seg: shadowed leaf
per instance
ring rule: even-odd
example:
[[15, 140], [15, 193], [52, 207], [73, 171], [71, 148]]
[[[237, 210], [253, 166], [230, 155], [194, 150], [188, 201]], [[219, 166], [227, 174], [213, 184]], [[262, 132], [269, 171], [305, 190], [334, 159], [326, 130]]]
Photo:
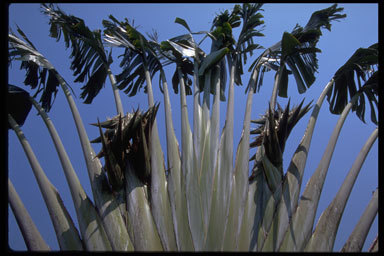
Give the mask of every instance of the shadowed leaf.
[[[7, 105], [7, 111], [14, 119], [19, 126], [23, 125], [31, 109], [32, 105], [32, 104], [29, 99], [30, 97], [29, 93], [21, 88], [18, 87], [10, 84], [8, 84]], [[11, 128], [9, 124], [8, 125], [8, 129], [10, 129]]]
[[90, 104], [100, 91], [104, 85], [108, 72], [108, 67], [112, 62], [111, 55], [107, 56], [102, 43], [100, 30], [91, 31], [85, 24], [83, 20], [72, 15], [67, 15], [58, 7], [51, 4], [50, 5], [42, 4], [42, 12], [50, 17], [49, 23], [50, 25], [50, 36], [59, 41], [62, 35], [64, 35], [64, 41], [67, 49], [70, 45], [72, 49], [70, 57], [72, 60], [70, 69], [74, 71], [73, 75], [76, 76], [75, 82], [86, 83], [81, 89], [83, 90], [80, 96], [86, 104]]

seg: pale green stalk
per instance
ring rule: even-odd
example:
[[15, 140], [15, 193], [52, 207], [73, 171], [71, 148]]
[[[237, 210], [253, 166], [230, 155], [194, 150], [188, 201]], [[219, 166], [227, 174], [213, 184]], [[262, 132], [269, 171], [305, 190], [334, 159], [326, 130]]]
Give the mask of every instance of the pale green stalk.
[[211, 223], [215, 221], [212, 217], [213, 208], [214, 201], [217, 184], [216, 178], [218, 170], [218, 157], [219, 147], [220, 129], [219, 125], [220, 125], [220, 80], [219, 72], [216, 72], [216, 76], [213, 81], [216, 81], [215, 88], [214, 103], [213, 101], [210, 123], [210, 133], [209, 137], [210, 149], [209, 155], [210, 165], [208, 171], [210, 174], [209, 181], [206, 182], [207, 190], [209, 193], [209, 210], [208, 215], [209, 219], [207, 220], [206, 227], [205, 248], [207, 249], [211, 249], [215, 248], [212, 242], [215, 243], [215, 231]]
[[[256, 203], [255, 197], [257, 193], [256, 189], [262, 187], [257, 185], [256, 181], [262, 175], [257, 175], [253, 181], [249, 181], [248, 187], [248, 191], [246, 196], [246, 200], [243, 219], [242, 218], [238, 240], [237, 250], [242, 251], [249, 251], [254, 249], [253, 246], [256, 246], [257, 243], [252, 244], [252, 238], [255, 242], [255, 230], [256, 230], [255, 226], [258, 222], [256, 219], [257, 213], [256, 215], [256, 210], [260, 203]], [[259, 73], [257, 69], [253, 69], [252, 76], [249, 82], [249, 90], [252, 90], [252, 96], [254, 93], [254, 89]]]
[[279, 66], [278, 73], [277, 71], [274, 80], [274, 84], [271, 97], [270, 103], [270, 107], [272, 111], [274, 111], [276, 103], [276, 101], [278, 93], [278, 87], [280, 80], [280, 78], [282, 74], [283, 68], [282, 69], [281, 65], [284, 65], [284, 63], [280, 63], [280, 67]]
[[33, 151], [23, 133], [10, 114], [8, 114], [8, 119], [9, 123], [16, 134], [22, 146], [31, 166], [44, 200], [54, 227], [58, 242], [61, 250], [83, 250], [82, 242], [77, 230], [70, 216], [65, 207], [57, 190], [48, 179], [41, 167]]
[[185, 89], [180, 89], [181, 122], [182, 146], [182, 171], [185, 178], [186, 186], [186, 197], [187, 203], [189, 224], [195, 250], [199, 251], [203, 249], [204, 237], [204, 231], [203, 214], [200, 189], [199, 188], [199, 180], [198, 165], [197, 165], [200, 153], [199, 149], [201, 139], [202, 111], [199, 100], [199, 93], [197, 84], [198, 78], [197, 76], [198, 72], [198, 67], [196, 61], [194, 64], [194, 121], [194, 128], [193, 139], [190, 127], [186, 102]]
[[[51, 120], [46, 113], [32, 96], [30, 100], [39, 113], [47, 127], [53, 141], [61, 163], [71, 194], [74, 205], [76, 211], [81, 234], [86, 250], [92, 251], [97, 250], [105, 250], [105, 244], [109, 244], [109, 242], [102, 224], [100, 217], [91, 201], [84, 191], [74, 170], [60, 138]], [[131, 250], [133, 248], [130, 242]]]
[[[250, 207], [249, 211], [255, 212], [254, 218], [250, 221], [249, 225], [251, 225], [249, 250], [254, 251], [261, 251], [262, 245], [266, 237], [266, 231], [262, 225], [264, 217], [271, 212], [267, 212], [267, 206], [268, 200], [272, 199], [272, 195], [265, 178], [263, 167], [262, 165], [258, 165], [254, 171], [255, 173], [255, 177], [253, 182], [251, 182], [250, 186], [254, 186], [253, 190], [256, 192], [253, 194], [249, 194], [248, 197], [252, 199], [249, 203], [250, 203]], [[259, 147], [256, 153], [256, 157], [255, 161], [259, 162], [262, 161], [263, 154], [261, 150], [263, 147]]]
[[193, 139], [194, 155], [196, 159], [200, 156], [201, 127], [202, 123], [201, 121], [202, 119], [202, 109], [200, 103], [199, 79], [198, 76], [199, 65], [197, 60], [195, 60], [194, 65], [194, 75], [193, 73], [194, 80], [194, 86], [193, 95], [194, 99], [193, 110]]
[[249, 169], [249, 152], [250, 123], [252, 108], [252, 103], [254, 91], [252, 84], [248, 94], [247, 102], [246, 111], [244, 119], [244, 124], [241, 138], [236, 156], [235, 165], [235, 174], [234, 174], [236, 185], [236, 198], [235, 202], [239, 205], [235, 208], [238, 216], [237, 221], [237, 227], [234, 231], [236, 232], [235, 241], [236, 241], [235, 246], [236, 250], [238, 248], [241, 226], [242, 221], [246, 202], [248, 193], [249, 185], [248, 179], [249, 175], [248, 171]]
[[[182, 129], [182, 147], [183, 152], [182, 159], [183, 168], [185, 168], [187, 184], [186, 183], [187, 204], [189, 215], [191, 234], [194, 242], [194, 246], [196, 250], [200, 250], [203, 248], [204, 232], [204, 213], [203, 200], [200, 186], [199, 185], [199, 166], [198, 162], [192, 162], [195, 160], [192, 154], [192, 147], [191, 134], [188, 117], [188, 113], [184, 80], [180, 78], [180, 98]], [[182, 77], [181, 70], [178, 69], [179, 78]], [[189, 141], [188, 145], [185, 143], [185, 141]]]
[[122, 114], [120, 115], [124, 116], [124, 112], [122, 104], [121, 99], [119, 92], [119, 90], [116, 85], [116, 79], [111, 70], [109, 66], [107, 70], [111, 84], [115, 101], [116, 108], [117, 112], [117, 114]]
[[[151, 138], [149, 143], [151, 159], [151, 201], [151, 207], [156, 225], [158, 229], [160, 238], [162, 242], [164, 249], [173, 251], [177, 249], [176, 241], [172, 219], [172, 213], [167, 190], [167, 184], [165, 175], [164, 160], [159, 138], [156, 119], [155, 118], [151, 131]], [[152, 84], [149, 72], [146, 66], [144, 64], [144, 69], [147, 86], [148, 102], [149, 107], [154, 107], [154, 102]]]
[[199, 177], [199, 186], [202, 205], [203, 215], [204, 231], [203, 235], [205, 240], [207, 232], [209, 218], [210, 206], [210, 202], [213, 176], [212, 159], [210, 157], [211, 146], [210, 142], [211, 140], [210, 136], [211, 124], [209, 116], [210, 108], [210, 102], [211, 72], [209, 69], [205, 75], [204, 93], [203, 100], [202, 113], [202, 117], [200, 149], [200, 155], [198, 155], [196, 165], [195, 171], [198, 171]]
[[[219, 73], [218, 75], [218, 71], [216, 74], [218, 76], [214, 78], [214, 81], [216, 81], [215, 88], [215, 92], [214, 101], [212, 106], [212, 110], [210, 124], [211, 124], [210, 131], [210, 141], [211, 149], [210, 154], [212, 175], [213, 175], [212, 179], [209, 185], [209, 189], [210, 187], [212, 191], [213, 189], [213, 182], [216, 170], [217, 170], [217, 165], [218, 153], [220, 133], [220, 82], [221, 84]], [[212, 200], [212, 196], [210, 196], [211, 201]]]
[[152, 215], [151, 210], [146, 194], [146, 189], [143, 183], [138, 179], [134, 173], [133, 167], [129, 164], [128, 164], [125, 171], [126, 183], [125, 185], [126, 193], [127, 211], [131, 226], [129, 228], [131, 231], [132, 240], [134, 244], [135, 251], [160, 251], [164, 250]]
[[130, 241], [126, 227], [118, 205], [113, 194], [103, 188], [106, 181], [104, 173], [102, 173], [102, 166], [99, 159], [96, 155], [90, 143], [84, 126], [76, 105], [70, 92], [66, 85], [66, 83], [62, 77], [56, 72], [56, 76], [60, 83], [68, 102], [75, 122], [87, 167], [89, 177], [91, 182], [91, 186], [93, 193], [93, 197], [101, 218], [103, 222], [106, 233], [111, 244], [111, 249], [116, 250], [127, 250], [130, 246]]
[[233, 165], [233, 142], [234, 120], [234, 83], [235, 67], [236, 63], [232, 63], [232, 60], [228, 57], [227, 57], [229, 68], [230, 66], [230, 76], [228, 92], [228, 100], [226, 118], [225, 124], [223, 129], [222, 136], [220, 143], [222, 143], [223, 147], [219, 156], [219, 164], [218, 169], [220, 173], [218, 177], [220, 176], [220, 180], [218, 180], [218, 190], [221, 195], [221, 199], [223, 203], [222, 208], [221, 206], [224, 216], [223, 221], [224, 230], [218, 232], [218, 236], [223, 236], [223, 241], [220, 245], [220, 248], [225, 249], [226, 244], [224, 243], [228, 240], [226, 236], [230, 235], [226, 230], [228, 220], [229, 204], [231, 195], [233, 174], [234, 170]]
[[28, 212], [24, 206], [10, 179], [8, 179], [8, 200], [15, 217], [28, 250], [31, 251], [50, 251], [50, 248], [44, 240], [37, 228]]
[[[263, 174], [260, 178], [263, 182], [260, 182], [262, 192], [258, 199], [261, 205], [259, 210], [261, 218], [259, 219], [260, 223], [260, 228], [259, 228], [257, 237], [258, 241], [257, 242], [258, 250], [262, 250], [266, 239], [270, 234], [271, 230], [270, 230], [275, 212], [278, 204], [281, 200], [282, 190], [281, 182], [281, 178], [275, 174], [279, 174], [279, 170], [271, 163], [265, 153], [265, 149], [263, 145], [258, 148], [258, 152], [260, 155], [259, 161], [261, 161], [261, 170]], [[271, 184], [273, 184], [273, 189], [270, 188]]]
[[300, 191], [309, 149], [315, 126], [319, 112], [325, 97], [333, 85], [333, 79], [332, 79], [326, 86], [319, 97], [314, 107], [304, 134], [292, 158], [288, 168], [285, 181], [283, 184], [283, 194], [274, 217], [272, 226], [275, 231], [276, 239], [272, 236], [268, 236], [263, 249], [267, 251], [275, 251], [279, 248], [290, 221], [292, 215], [297, 206]]
[[[182, 174], [179, 147], [174, 131], [172, 118], [170, 101], [169, 99], [168, 88], [163, 70], [161, 70], [161, 74], [163, 81], [164, 98], [167, 135], [167, 149], [169, 174], [168, 181], [169, 181], [168, 186], [173, 215], [173, 224], [174, 222], [176, 241], [178, 246], [178, 250], [187, 251], [191, 251], [194, 249], [191, 232], [188, 223], [188, 217], [186, 197], [185, 195], [186, 187], [185, 176]], [[180, 70], [178, 67], [178, 72], [180, 87], [180, 95], [185, 97], [185, 87], [184, 80], [180, 74]]]
[[249, 185], [248, 179], [249, 175], [249, 150], [250, 124], [255, 82], [256, 82], [257, 72], [254, 71], [249, 82], [249, 88], [243, 125], [242, 133], [239, 144], [237, 149], [233, 177], [233, 185], [231, 193], [233, 194], [230, 203], [230, 213], [229, 218], [231, 218], [233, 222], [227, 222], [233, 224], [232, 226], [228, 226], [226, 231], [229, 236], [226, 236], [226, 240], [224, 242], [224, 249], [228, 248], [230, 250], [237, 250], [238, 246], [242, 222], [243, 217], [247, 200]]
[[341, 114], [332, 134], [322, 158], [316, 170], [307, 184], [296, 211], [293, 215], [292, 223], [285, 234], [280, 250], [283, 251], [302, 251], [310, 238], [315, 217], [321, 193], [326, 176], [339, 134], [346, 118], [350, 110], [359, 96], [358, 92], [345, 107]]
[[365, 160], [373, 144], [376, 140], [378, 136], [378, 128], [376, 128], [368, 139], [356, 158], [342, 185], [331, 203], [321, 215], [315, 230], [305, 248], [306, 251], [332, 251], [333, 249], [336, 236], [341, 219], [346, 205], [358, 175]]
[[248, 194], [242, 222], [241, 227], [240, 235], [238, 239], [238, 251], [243, 251], [245, 252], [252, 251], [255, 245], [252, 241], [253, 236], [254, 232], [254, 227], [256, 215], [256, 211], [257, 205], [255, 202], [256, 187], [256, 181], [254, 180], [249, 182]]

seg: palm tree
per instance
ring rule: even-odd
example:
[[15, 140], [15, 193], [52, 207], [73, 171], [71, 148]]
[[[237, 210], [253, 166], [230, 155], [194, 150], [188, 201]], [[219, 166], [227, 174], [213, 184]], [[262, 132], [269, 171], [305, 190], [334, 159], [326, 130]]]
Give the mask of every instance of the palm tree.
[[[12, 33], [9, 34], [10, 51], [10, 56], [15, 57], [20, 56], [19, 58], [22, 62], [22, 67], [27, 69], [27, 77], [32, 76], [40, 79], [39, 84], [45, 85], [40, 101], [49, 108], [51, 107], [52, 86], [56, 92], [59, 83], [65, 95], [72, 113], [80, 140], [86, 163], [89, 176], [90, 177], [92, 190], [96, 205], [105, 223], [104, 225], [107, 233], [113, 241], [112, 248], [120, 249], [129, 247], [130, 241], [127, 233], [123, 231], [118, 234], [111, 231], [113, 226], [121, 224], [123, 220], [116, 206], [113, 211], [105, 212], [110, 204], [116, 204], [113, 200], [111, 203], [111, 195], [102, 189], [105, 178], [102, 171], [102, 166], [99, 160], [94, 157], [96, 154], [91, 146], [81, 118], [75, 103], [66, 83], [50, 62], [40, 53], [36, 49], [23, 32], [20, 28], [18, 31], [27, 42], [25, 42]], [[110, 248], [109, 240], [102, 243], [97, 242], [87, 248], [95, 248], [101, 250]], [[117, 239], [122, 239], [125, 243], [113, 244]], [[50, 76], [46, 83], [44, 75], [48, 72]], [[84, 227], [84, 232], [89, 232], [88, 227]], [[29, 80], [25, 84], [30, 86]], [[21, 137], [19, 139], [24, 137], [19, 133]], [[35, 167], [39, 170], [42, 168]], [[127, 246], [119, 247], [127, 244]], [[50, 97], [43, 97], [47, 95]]]
[[[220, 250], [237, 251], [332, 251], [339, 222], [354, 183], [364, 160], [378, 135], [376, 127], [361, 151], [339, 191], [312, 231], [320, 195], [339, 133], [350, 108], [364, 121], [366, 98], [371, 105], [371, 121], [377, 126], [376, 109], [378, 105], [378, 44], [357, 50], [330, 80], [314, 105], [307, 128], [285, 173], [282, 163], [287, 138], [300, 119], [312, 108], [310, 103], [304, 106], [304, 100], [292, 109], [290, 100], [284, 109], [277, 101], [277, 95], [285, 97], [288, 77], [293, 74], [301, 94], [313, 83], [317, 67], [316, 46], [323, 28], [330, 29], [330, 21], [346, 17], [336, 5], [315, 12], [305, 27], [296, 26], [292, 33], [284, 33], [281, 41], [263, 52], [250, 68], [251, 76], [246, 90], [248, 94], [241, 137], [233, 160], [234, 84], [241, 84], [242, 64], [249, 58], [248, 53], [261, 47], [252, 40], [261, 33], [255, 28], [262, 24], [261, 4], [245, 4], [219, 14], [215, 19], [210, 32], [193, 32], [185, 20], [178, 18], [174, 21], [184, 26], [189, 33], [158, 43], [153, 35], [149, 41], [127, 20], [121, 22], [112, 16], [103, 21], [105, 40], [113, 45], [124, 47], [121, 65], [122, 71], [116, 78], [116, 87], [133, 97], [145, 83], [149, 109], [145, 112], [138, 109], [125, 115], [118, 111], [118, 115], [105, 121], [95, 120], [100, 134], [99, 138], [89, 141], [74, 101], [66, 83], [53, 66], [33, 45], [24, 33], [17, 29], [24, 41], [13, 33], [9, 33], [10, 55], [12, 61], [21, 60], [23, 68], [27, 70], [25, 84], [38, 89], [33, 98], [20, 88], [9, 86], [9, 95], [21, 103], [8, 107], [9, 125], [17, 134], [29, 159], [49, 211], [61, 249], [65, 250], [174, 251], [216, 251]], [[20, 128], [33, 104], [46, 124], [56, 147], [73, 199], [80, 231], [75, 226], [56, 190], [45, 175]], [[52, 107], [51, 97], [57, 92], [59, 84], [64, 91], [77, 127], [92, 188], [94, 203], [85, 194], [54, 127], [46, 112]], [[330, 112], [341, 115], [319, 165], [308, 183], [300, 200], [299, 195], [306, 160], [319, 111], [326, 96], [330, 104]], [[76, 22], [61, 26], [66, 42], [71, 42], [75, 59], [91, 63], [78, 48], [88, 42], [87, 51], [101, 51], [92, 58], [101, 60], [106, 54], [100, 43], [100, 33], [91, 35], [81, 20], [61, 13], [61, 17], [72, 17]], [[28, 215], [9, 179], [9, 200], [29, 250], [45, 250], [49, 249]], [[259, 120], [251, 120], [252, 100], [262, 83], [262, 75], [268, 69], [276, 71], [271, 101], [265, 114]], [[360, 250], [377, 211], [377, 192], [342, 250]], [[156, 117], [159, 105], [155, 104], [152, 83], [154, 75], [158, 70], [164, 99], [167, 151], [167, 169], [160, 143]], [[164, 66], [175, 62], [176, 68], [172, 81], [174, 90], [180, 93], [181, 148], [177, 140], [173, 126], [170, 100]], [[229, 65], [229, 80], [228, 101], [225, 125], [220, 136], [220, 101], [225, 93], [225, 60]], [[212, 39], [211, 53], [205, 54], [192, 36], [203, 33]], [[193, 110], [193, 131], [190, 126], [186, 97], [189, 89], [194, 99]], [[77, 70], [85, 76], [93, 65], [77, 66]], [[231, 29], [242, 26], [238, 41], [234, 40]], [[90, 142], [101, 143], [103, 149], [96, 155]], [[78, 36], [75, 29], [80, 27], [90, 36]], [[42, 90], [41, 107], [34, 99]], [[93, 98], [100, 90], [92, 88], [93, 93], [88, 94], [88, 99]], [[250, 157], [250, 147], [258, 147], [256, 154]], [[110, 66], [108, 61], [103, 63], [103, 73]], [[249, 176], [249, 160], [254, 163]], [[251, 122], [260, 125], [251, 130]], [[98, 43], [98, 49], [88, 46]], [[104, 158], [105, 166], [101, 165], [100, 158]], [[105, 83], [105, 76], [97, 82]], [[251, 142], [253, 133], [258, 136]], [[344, 93], [349, 90], [349, 99]], [[213, 104], [209, 102], [213, 93]], [[189, 88], [188, 81], [194, 84]]]

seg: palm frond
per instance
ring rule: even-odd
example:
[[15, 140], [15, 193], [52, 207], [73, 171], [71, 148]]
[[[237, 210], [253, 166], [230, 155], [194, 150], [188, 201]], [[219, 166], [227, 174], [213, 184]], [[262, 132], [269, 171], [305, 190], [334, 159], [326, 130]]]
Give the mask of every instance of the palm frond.
[[17, 30], [24, 39], [25, 41], [22, 40], [11, 31], [9, 35], [9, 55], [12, 61], [17, 60], [21, 61], [20, 69], [26, 69], [26, 75], [24, 84], [31, 87], [31, 89], [37, 89], [33, 97], [35, 97], [42, 92], [39, 102], [48, 113], [51, 108], [54, 100], [58, 91], [59, 82], [56, 76], [57, 72], [49, 61], [39, 52], [37, 50], [21, 29], [18, 26]]
[[305, 28], [306, 31], [311, 30], [318, 30], [321, 28], [325, 28], [330, 31], [331, 29], [331, 21], [334, 20], [338, 20], [346, 17], [346, 14], [340, 14], [339, 12], [343, 11], [344, 8], [337, 8], [337, 4], [333, 4], [333, 5], [325, 9], [320, 10], [315, 12], [312, 14], [310, 19], [306, 25]]
[[[321, 51], [315, 47], [318, 40], [317, 35], [319, 34], [311, 32], [301, 33], [300, 34], [293, 32], [292, 34], [287, 32], [283, 33], [281, 52], [281, 57], [280, 64], [286, 78], [285, 80], [280, 80], [279, 87], [279, 96], [287, 97], [288, 77], [287, 68], [283, 65], [286, 64], [290, 68], [295, 78], [299, 93], [303, 93], [315, 82], [315, 75], [314, 75], [318, 68], [318, 62], [316, 57], [316, 53]], [[301, 30], [298, 26], [296, 30]]]
[[[145, 70], [149, 71], [151, 78], [162, 68], [162, 66], [153, 49], [153, 44], [148, 41], [144, 36], [131, 25], [127, 19], [122, 22], [119, 21], [111, 15], [108, 17], [113, 21], [103, 20], [103, 25], [105, 28], [104, 32], [105, 36], [104, 40], [114, 46], [119, 47], [124, 47], [125, 49], [120, 65], [124, 70], [116, 76], [117, 83], [117, 87], [125, 92], [129, 96], [135, 96], [139, 89], [143, 87], [145, 80]], [[146, 86], [143, 92], [147, 92]]]
[[[192, 62], [189, 58], [193, 57], [195, 61], [201, 62], [206, 55], [199, 47], [195, 42], [191, 34], [187, 34], [183, 35], [169, 39], [167, 42], [169, 42], [169, 46], [167, 48], [167, 44], [162, 43], [162, 50], [164, 51], [168, 50], [174, 57], [174, 61], [177, 66], [173, 75], [172, 80], [173, 89], [176, 94], [178, 93], [178, 88], [180, 84], [180, 80], [178, 74], [178, 68], [179, 66], [183, 78], [185, 87], [186, 95], [192, 95], [192, 88], [191, 90], [192, 83], [192, 79], [189, 77], [194, 75], [194, 66]], [[184, 21], [186, 26], [188, 26], [186, 22]], [[180, 18], [177, 19], [181, 20]]]
[[356, 111], [357, 116], [364, 122], [365, 108], [365, 98], [366, 96], [371, 107], [371, 119], [373, 123], [377, 124], [377, 120], [376, 116], [375, 107], [378, 108], [378, 70], [375, 71], [378, 64], [378, 45], [377, 43], [367, 48], [359, 48], [348, 60], [344, 65], [337, 70], [334, 76], [334, 86], [327, 96], [327, 99], [330, 105], [329, 110], [334, 114], [340, 114], [353, 96], [360, 90], [364, 93], [360, 95], [356, 104], [352, 107], [352, 111]]
[[[236, 4], [231, 13], [227, 10], [226, 10], [215, 17], [213, 21], [213, 25], [211, 30], [212, 40], [211, 53], [225, 47], [229, 48], [232, 54], [231, 55], [232, 62], [236, 63], [236, 68], [234, 80], [237, 85], [242, 85], [241, 76], [243, 73], [243, 63], [246, 64], [248, 53], [252, 56], [253, 50], [262, 48], [259, 44], [255, 44], [253, 40], [255, 36], [264, 36], [257, 27], [265, 22], [261, 19], [264, 17], [260, 14], [262, 4], [252, 4], [246, 3], [241, 6]], [[242, 23], [242, 27], [237, 42], [233, 36], [232, 29], [240, 26]], [[219, 72], [223, 72], [222, 76], [226, 76], [227, 71], [224, 69]]]
[[70, 57], [72, 60], [70, 68], [74, 71], [73, 75], [76, 76], [75, 82], [86, 83], [81, 89], [83, 90], [80, 96], [86, 104], [90, 104], [100, 91], [104, 85], [106, 80], [108, 67], [112, 62], [111, 54], [107, 55], [102, 42], [100, 30], [91, 31], [85, 24], [84, 20], [81, 19], [72, 15], [67, 15], [57, 6], [42, 4], [42, 12], [50, 17], [50, 36], [59, 41], [62, 35], [67, 49], [70, 45], [72, 49]]
[[[186, 82], [185, 85], [187, 95], [192, 94], [191, 85], [192, 80], [187, 75], [193, 75], [194, 69], [192, 62], [187, 57], [192, 57], [199, 66], [199, 90], [200, 92], [204, 91], [205, 80], [205, 76], [208, 70], [211, 70], [210, 84], [216, 85], [217, 81], [214, 80], [220, 78], [220, 100], [225, 101], [226, 75], [226, 62], [224, 56], [230, 51], [226, 47], [215, 50], [211, 50], [210, 54], [206, 55], [202, 49], [195, 42], [192, 34], [205, 34], [212, 39], [214, 45], [217, 38], [212, 33], [204, 31], [196, 32], [191, 31], [186, 21], [177, 17], [175, 22], [185, 27], [190, 33], [172, 38], [161, 43], [161, 48], [164, 56], [171, 56], [170, 58], [180, 66], [183, 77]], [[177, 87], [179, 81], [176, 69], [172, 80], [175, 93], [178, 93]], [[231, 18], [223, 19], [230, 21], [233, 26], [239, 26], [236, 20], [232, 14]], [[210, 93], [214, 95], [215, 94], [215, 90], [214, 86], [210, 86]], [[222, 16], [229, 15], [227, 10]], [[218, 25], [222, 21], [216, 21]], [[214, 46], [212, 49], [216, 49]]]
[[[325, 28], [330, 30], [332, 20], [338, 20], [347, 16], [344, 14], [339, 14], [344, 8], [337, 8], [337, 4], [331, 5], [331, 7], [314, 12], [304, 28], [297, 24], [291, 33], [285, 32], [283, 34], [282, 40], [265, 50], [250, 66], [249, 71], [255, 68], [260, 69], [262, 66], [261, 73], [274, 69], [276, 72], [279, 68], [283, 69], [278, 84], [278, 95], [281, 97], [287, 97], [288, 75], [293, 73], [295, 78], [299, 93], [303, 93], [315, 82], [315, 72], [317, 72], [318, 64], [316, 53], [321, 52], [316, 46], [322, 33], [320, 29]], [[262, 74], [257, 83], [257, 89], [262, 85]]]
[[245, 65], [248, 59], [247, 55], [252, 56], [254, 50], [260, 49], [264, 48], [262, 46], [254, 42], [255, 37], [265, 36], [258, 27], [264, 24], [263, 15], [259, 12], [264, 10], [260, 8], [264, 5], [262, 3], [252, 4], [248, 3], [244, 3], [240, 9], [238, 6], [238, 14], [242, 21], [243, 25], [238, 39], [236, 43], [236, 52], [239, 53], [233, 56], [236, 58], [236, 62], [235, 83], [238, 85], [242, 85], [241, 76], [244, 72], [243, 71], [243, 64]]

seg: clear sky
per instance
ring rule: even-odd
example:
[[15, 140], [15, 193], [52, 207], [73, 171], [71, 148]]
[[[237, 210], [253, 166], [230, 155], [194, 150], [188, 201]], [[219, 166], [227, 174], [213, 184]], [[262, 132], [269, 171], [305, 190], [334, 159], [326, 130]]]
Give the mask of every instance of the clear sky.
[[[221, 11], [232, 8], [234, 4], [59, 4], [60, 8], [67, 13], [82, 18], [91, 29], [103, 29], [101, 21], [112, 14], [119, 20], [126, 18], [133, 20], [143, 34], [157, 30], [160, 41], [185, 33], [185, 28], [173, 22], [177, 16], [187, 21], [192, 31], [209, 30], [212, 24], [213, 17]], [[318, 54], [319, 68], [315, 82], [303, 96], [298, 94], [295, 83], [291, 82], [288, 91], [292, 103], [296, 105], [305, 97], [305, 102], [316, 101], [322, 90], [338, 68], [360, 47], [368, 47], [378, 41], [378, 4], [340, 4], [348, 18], [332, 23], [332, 32], [324, 30], [318, 46], [323, 52]], [[74, 83], [69, 60], [70, 50], [66, 51], [63, 41], [57, 42], [49, 36], [48, 18], [41, 13], [39, 4], [12, 4], [9, 8], [9, 26], [16, 32], [16, 24], [24, 31], [37, 48], [55, 67], [75, 91], [77, 104], [90, 139], [98, 137], [98, 129], [88, 124], [114, 116], [116, 112], [109, 81], [91, 105], [83, 104], [80, 98], [80, 83]], [[52, 249], [59, 249], [51, 221], [30, 166], [21, 146], [14, 133], [9, 131], [9, 176], [29, 212], [42, 235]], [[362, 123], [354, 113], [350, 113], [341, 132], [325, 183], [315, 222], [333, 198], [344, 179], [358, 153], [375, 127], [370, 121], [370, 112], [366, 113], [366, 124]], [[47, 176], [59, 191], [76, 225], [76, 216], [69, 190], [59, 160], [44, 124], [33, 107], [27, 120], [22, 128]], [[361, 170], [342, 218], [334, 250], [340, 250], [363, 212], [378, 184], [378, 157], [377, 142], [375, 142]], [[330, 6], [332, 4], [265, 4], [263, 8], [265, 27], [263, 31], [265, 37], [258, 38], [255, 42], [267, 48], [280, 40], [284, 31], [291, 32], [296, 24], [305, 25], [313, 12]], [[80, 180], [88, 195], [92, 197], [87, 171], [73, 120], [63, 93], [59, 90], [53, 108], [49, 114], [60, 136]], [[329, 102], [324, 102], [316, 125], [303, 180], [303, 189], [318, 165], [338, 118], [328, 112]], [[266, 105], [270, 97], [274, 74], [270, 71], [265, 77], [263, 86], [255, 96], [253, 102], [252, 119], [256, 119], [266, 111]], [[240, 138], [244, 114], [246, 97], [243, 86], [235, 88], [235, 128], [234, 143], [236, 148]], [[286, 170], [293, 153], [301, 139], [309, 118], [309, 113], [296, 126], [287, 142], [284, 157], [284, 170]], [[12, 249], [25, 251], [26, 247], [12, 212], [9, 207], [9, 244]], [[147, 97], [142, 90], [132, 99], [120, 92], [126, 113], [139, 106], [143, 109], [147, 109]], [[162, 102], [157, 117], [160, 134], [165, 134], [163, 99], [158, 87], [158, 75], [153, 80], [155, 100]], [[19, 70], [20, 63], [15, 62], [9, 70], [9, 83], [19, 86], [29, 91], [23, 84], [25, 72]], [[179, 98], [171, 89], [170, 94], [176, 135], [180, 138], [179, 105]], [[377, 216], [364, 246], [364, 251], [368, 248], [378, 232]], [[118, 55], [122, 53], [122, 49], [114, 49], [112, 70], [115, 75], [120, 73]], [[223, 125], [225, 117], [225, 103], [221, 103], [221, 120]], [[207, 40], [202, 49], [209, 53], [211, 40]], [[261, 53], [260, 50], [255, 52], [247, 66]], [[192, 113], [192, 98], [188, 96], [189, 112]], [[284, 108], [287, 100], [278, 97], [278, 101]], [[165, 136], [160, 136], [164, 151], [166, 151]], [[167, 72], [167, 79], [170, 87], [172, 73]], [[249, 75], [244, 75], [243, 84], [248, 84]], [[100, 149], [99, 145], [94, 145], [96, 153]]]

